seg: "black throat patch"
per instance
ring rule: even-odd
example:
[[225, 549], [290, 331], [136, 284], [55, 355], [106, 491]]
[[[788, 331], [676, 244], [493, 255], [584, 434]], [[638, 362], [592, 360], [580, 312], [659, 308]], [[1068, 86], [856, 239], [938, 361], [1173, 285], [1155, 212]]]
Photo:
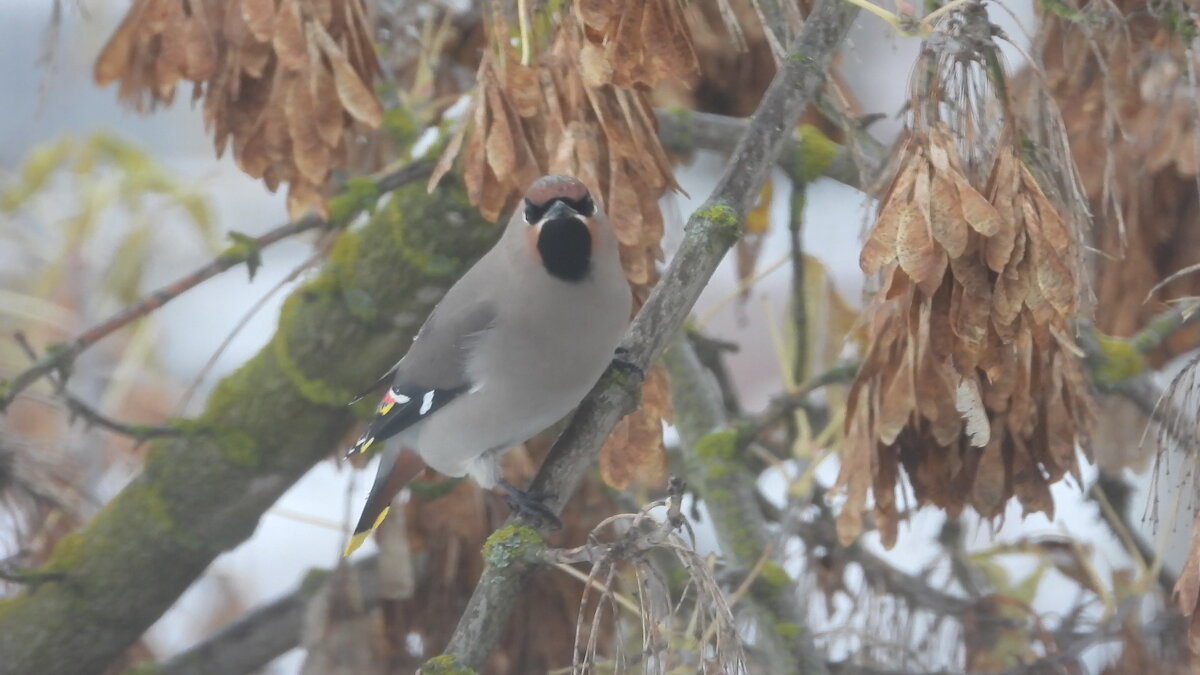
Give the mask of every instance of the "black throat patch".
[[580, 282], [587, 276], [590, 270], [591, 246], [591, 237], [585, 224], [579, 218], [555, 218], [541, 225], [537, 246], [545, 268], [553, 276], [568, 282]]

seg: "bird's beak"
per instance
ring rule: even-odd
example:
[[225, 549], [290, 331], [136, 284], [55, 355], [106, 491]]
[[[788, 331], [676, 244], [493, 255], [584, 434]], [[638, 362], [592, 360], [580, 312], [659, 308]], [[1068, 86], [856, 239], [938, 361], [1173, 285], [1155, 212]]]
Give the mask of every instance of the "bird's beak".
[[564, 219], [573, 217], [583, 219], [576, 211], [562, 201], [557, 201], [552, 204], [550, 208], [541, 220], [537, 224], [538, 233], [546, 222], [557, 219]]

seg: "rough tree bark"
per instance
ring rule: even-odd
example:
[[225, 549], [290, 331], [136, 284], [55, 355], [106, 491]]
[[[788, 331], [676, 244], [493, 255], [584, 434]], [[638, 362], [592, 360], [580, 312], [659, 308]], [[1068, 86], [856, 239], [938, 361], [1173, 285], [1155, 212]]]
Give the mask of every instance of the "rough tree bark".
[[198, 419], [177, 423], [186, 435], [152, 443], [142, 472], [82, 529], [62, 539], [44, 570], [53, 578], [0, 603], [0, 674], [52, 673], [65, 675], [102, 672], [174, 602], [219, 553], [234, 548], [252, 534], [262, 513], [305, 472], [334, 449], [351, 422], [347, 401], [399, 357], [437, 295], [429, 290], [446, 288], [492, 243], [500, 228], [483, 222], [457, 185], [447, 182], [431, 196], [418, 184], [399, 189], [365, 228], [342, 236], [321, 274], [294, 292], [284, 304], [277, 333], [260, 353], [218, 385]]

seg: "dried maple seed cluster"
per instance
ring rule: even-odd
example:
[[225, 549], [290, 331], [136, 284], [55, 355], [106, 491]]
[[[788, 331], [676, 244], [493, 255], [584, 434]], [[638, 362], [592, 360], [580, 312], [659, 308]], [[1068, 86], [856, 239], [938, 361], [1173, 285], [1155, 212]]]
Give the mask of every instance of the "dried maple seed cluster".
[[1016, 496], [1027, 512], [1054, 512], [1048, 485], [1077, 470], [1074, 450], [1089, 417], [1090, 399], [1067, 324], [1078, 308], [1077, 239], [1010, 143], [998, 143], [985, 173], [973, 181], [964, 167], [958, 138], [947, 126], [936, 122], [912, 132], [859, 261], [866, 274], [883, 273], [883, 287], [866, 313], [871, 341], [849, 396], [846, 440], [838, 483], [848, 496], [838, 520], [839, 534], [846, 543], [860, 534], [868, 489], [874, 492], [876, 521], [887, 547], [895, 543], [898, 515], [895, 497], [900, 465], [905, 469], [919, 504], [931, 503], [955, 515], [968, 503], [986, 518], [1000, 516], [1009, 497]]
[[244, 172], [263, 180], [271, 191], [287, 182], [289, 214], [295, 219], [310, 209], [325, 214], [324, 195], [331, 171], [345, 164], [348, 144], [356, 132], [356, 122], [373, 128], [382, 122], [382, 108], [370, 85], [379, 72], [363, 0], [203, 0], [137, 0], [104, 47], [95, 64], [95, 79], [101, 86], [119, 80], [121, 98], [140, 109], [173, 100], [176, 86], [186, 80], [194, 83], [193, 100], [203, 99], [204, 124], [212, 131], [218, 156], [231, 141], [235, 161]]

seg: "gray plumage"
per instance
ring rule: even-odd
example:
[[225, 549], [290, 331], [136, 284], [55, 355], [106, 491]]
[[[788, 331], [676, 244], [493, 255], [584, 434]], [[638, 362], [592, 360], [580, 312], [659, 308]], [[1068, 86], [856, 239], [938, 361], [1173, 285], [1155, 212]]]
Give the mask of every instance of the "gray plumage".
[[617, 240], [604, 214], [580, 182], [568, 176], [546, 176], [535, 182], [509, 221], [501, 238], [446, 294], [423, 325], [406, 355], [395, 365], [393, 383], [372, 424], [350, 453], [361, 451], [391, 435], [357, 533], [371, 530], [399, 487], [389, 480], [398, 455], [411, 447], [428, 466], [447, 476], [469, 475], [487, 489], [498, 482], [498, 453], [522, 442], [561, 419], [577, 405], [611, 361], [631, 312], [631, 294], [620, 263]]

